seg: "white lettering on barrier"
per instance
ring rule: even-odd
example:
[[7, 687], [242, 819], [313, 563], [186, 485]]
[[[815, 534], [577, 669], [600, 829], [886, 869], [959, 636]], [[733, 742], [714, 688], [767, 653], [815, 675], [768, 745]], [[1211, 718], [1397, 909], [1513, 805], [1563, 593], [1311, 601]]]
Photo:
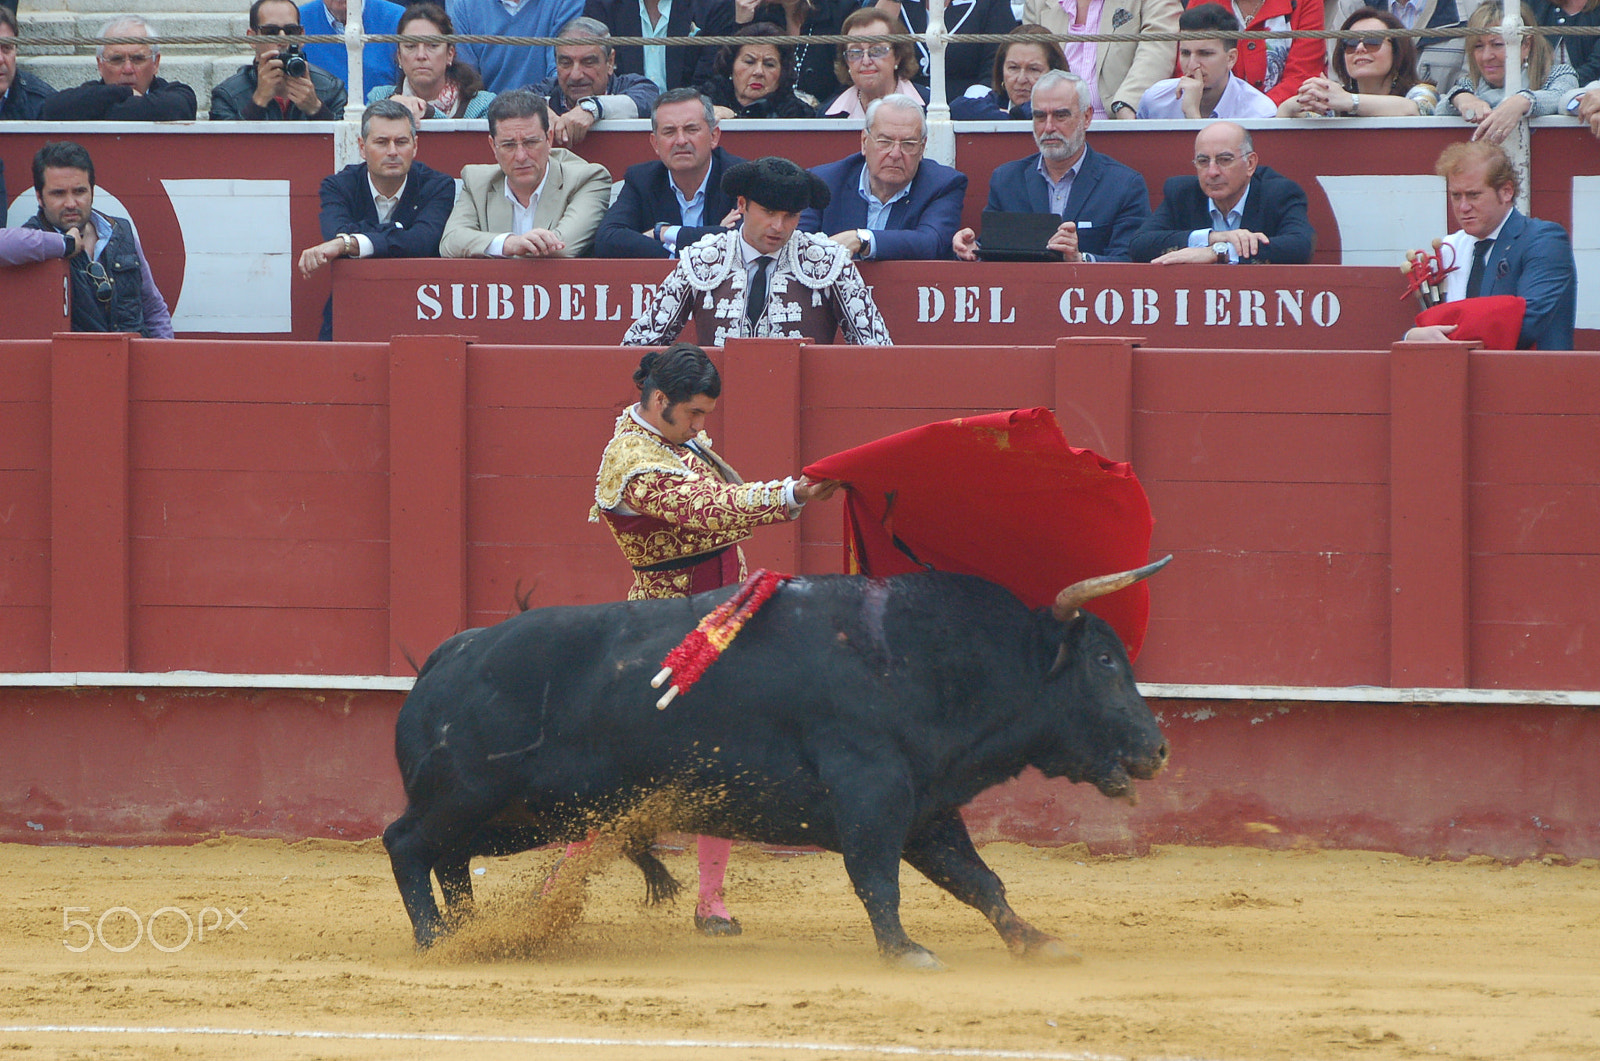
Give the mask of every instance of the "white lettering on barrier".
[[1232, 293], [1230, 289], [1205, 289], [1205, 326], [1225, 326], [1230, 324], [1232, 320], [1229, 302]]
[[1001, 299], [1004, 289], [997, 286], [989, 288], [990, 298], [990, 323], [1013, 323], [1015, 319], [1015, 308], [1003, 309]]
[[946, 301], [943, 292], [935, 287], [919, 286], [918, 302], [918, 323], [936, 323], [942, 319], [946, 308]]
[[954, 294], [955, 307], [954, 312], [954, 322], [958, 323], [967, 322], [981, 322], [982, 318], [978, 308], [980, 297], [980, 288], [976, 286], [960, 286], [955, 289]]
[[1266, 327], [1267, 323], [1264, 307], [1265, 297], [1262, 291], [1240, 290], [1239, 295], [1239, 323], [1241, 327]]
[[504, 319], [509, 320], [514, 316], [515, 310], [512, 301], [512, 289], [509, 284], [497, 283], [486, 284], [488, 290], [487, 319], [491, 321]]
[[1174, 291], [1175, 303], [1175, 309], [1174, 322], [1175, 326], [1185, 327], [1189, 325], [1188, 311], [1189, 293], [1188, 288], [1179, 288]]
[[1084, 297], [1084, 288], [1068, 288], [1062, 294], [1059, 301], [1060, 314], [1064, 322], [1070, 324], [1081, 324], [1085, 322], [1087, 315], [1087, 307], [1074, 303]]
[[523, 321], [532, 321], [541, 320], [549, 313], [551, 301], [549, 293], [542, 285], [523, 284], [523, 301], [524, 305], [523, 316]]
[[417, 295], [417, 320], [438, 320], [442, 315], [443, 309], [439, 298], [441, 289], [439, 284], [423, 284], [418, 286]]
[[[416, 320], [437, 321], [446, 316], [455, 321], [510, 321], [518, 318], [516, 293], [512, 284], [492, 283], [450, 283], [448, 301], [443, 294], [445, 285], [437, 283], [422, 283], [416, 289]], [[624, 301], [612, 299], [611, 284], [562, 283], [553, 292], [543, 284], [521, 284], [521, 321], [543, 321], [554, 308], [560, 321], [620, 321], [624, 319]], [[652, 307], [657, 289], [656, 285], [636, 283], [631, 285], [632, 319], [642, 316]]]
[[1114, 325], [1120, 321], [1124, 310], [1124, 303], [1121, 295], [1115, 288], [1107, 288], [1101, 290], [1095, 298], [1095, 312], [1097, 320], [1104, 325]]
[[1313, 297], [1311, 310], [1313, 322], [1320, 327], [1330, 327], [1338, 321], [1340, 314], [1340, 303], [1338, 297], [1334, 292], [1324, 291]]
[[1137, 288], [1132, 291], [1133, 309], [1131, 323], [1136, 326], [1151, 325], [1159, 322], [1160, 316], [1157, 293], [1154, 289], [1144, 288]]

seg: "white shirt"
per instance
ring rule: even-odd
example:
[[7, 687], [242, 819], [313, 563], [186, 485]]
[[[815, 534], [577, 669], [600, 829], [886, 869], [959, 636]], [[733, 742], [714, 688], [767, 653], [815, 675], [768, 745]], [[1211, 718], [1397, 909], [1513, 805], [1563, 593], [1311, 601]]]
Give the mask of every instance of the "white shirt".
[[533, 220], [543, 188], [548, 179], [549, 169], [548, 164], [544, 175], [529, 197], [528, 205], [524, 207], [517, 199], [510, 186], [508, 177], [503, 187], [503, 195], [511, 203], [513, 220], [511, 232], [498, 235], [487, 249], [487, 255], [497, 257], [504, 256], [503, 247], [507, 236], [525, 234], [533, 229]]
[[[369, 191], [373, 199], [379, 223], [384, 224], [390, 220], [405, 190], [406, 183], [404, 180], [400, 188], [393, 197], [385, 197], [378, 191], [369, 174]], [[363, 234], [355, 233], [354, 238], [358, 246], [358, 257], [365, 258], [373, 255], [374, 247], [369, 237]]]
[[[1455, 302], [1464, 300], [1472, 266], [1473, 253], [1478, 239], [1462, 230], [1458, 230], [1443, 239], [1443, 244], [1451, 247], [1454, 253], [1453, 260], [1446, 254], [1447, 264], [1452, 264], [1456, 267], [1445, 276], [1444, 286], [1445, 302]], [[1509, 210], [1506, 217], [1487, 238], [1495, 240], [1497, 246], [1503, 226], [1511, 215]], [[1488, 261], [1486, 257], [1484, 282], [1486, 286], [1489, 277]], [[1495, 248], [1491, 247], [1488, 257], [1492, 257]]]
[[[1242, 79], [1231, 74], [1212, 115], [1202, 116], [1223, 119], [1274, 118], [1278, 107], [1269, 97]], [[1142, 97], [1136, 114], [1138, 118], [1184, 119], [1181, 93], [1177, 87], [1180, 78], [1168, 78], [1155, 83]]]

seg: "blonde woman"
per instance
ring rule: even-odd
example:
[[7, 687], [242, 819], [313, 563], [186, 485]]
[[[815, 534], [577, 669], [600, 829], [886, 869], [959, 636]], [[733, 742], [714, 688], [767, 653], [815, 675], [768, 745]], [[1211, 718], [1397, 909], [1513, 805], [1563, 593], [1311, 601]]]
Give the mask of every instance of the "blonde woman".
[[[1501, 144], [1522, 119], [1559, 113], [1560, 99], [1579, 85], [1575, 71], [1566, 64], [1553, 64], [1551, 48], [1544, 38], [1534, 35], [1523, 36], [1520, 58], [1524, 88], [1508, 96], [1505, 91], [1505, 76], [1508, 59], [1505, 40], [1498, 31], [1503, 18], [1503, 8], [1497, 1], [1482, 5], [1468, 18], [1467, 28], [1479, 31], [1466, 37], [1467, 72], [1456, 82], [1438, 108], [1437, 114], [1458, 114], [1476, 127], [1471, 139]], [[1536, 24], [1531, 11], [1523, 4], [1521, 17], [1527, 27]]]

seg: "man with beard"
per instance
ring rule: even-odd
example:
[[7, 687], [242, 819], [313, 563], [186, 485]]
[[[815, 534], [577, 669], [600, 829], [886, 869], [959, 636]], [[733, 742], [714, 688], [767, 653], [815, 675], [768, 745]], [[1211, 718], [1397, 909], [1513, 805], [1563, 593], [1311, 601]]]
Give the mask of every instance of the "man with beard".
[[1203, 129], [1195, 140], [1195, 175], [1169, 178], [1164, 187], [1162, 204], [1133, 238], [1131, 260], [1158, 264], [1259, 262], [1279, 264], [1308, 264], [1316, 241], [1307, 213], [1307, 197], [1298, 184], [1266, 167], [1259, 167], [1250, 134], [1233, 122], [1217, 121]]
[[[1053, 213], [1063, 219], [1046, 248], [1061, 253], [1065, 262], [1129, 261], [1131, 239], [1150, 215], [1146, 182], [1138, 172], [1088, 147], [1085, 137], [1093, 116], [1089, 84], [1074, 73], [1053, 69], [1042, 75], [1033, 87], [1031, 98], [1033, 134], [1039, 153], [998, 167], [991, 177], [986, 211]], [[977, 261], [978, 241], [973, 228], [963, 228], [953, 237], [952, 248], [958, 259]]]

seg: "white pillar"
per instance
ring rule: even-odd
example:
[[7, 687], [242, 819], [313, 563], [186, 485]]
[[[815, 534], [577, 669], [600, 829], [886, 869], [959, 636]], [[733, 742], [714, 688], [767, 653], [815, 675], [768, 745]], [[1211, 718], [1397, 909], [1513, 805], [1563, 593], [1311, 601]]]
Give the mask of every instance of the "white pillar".
[[948, 34], [944, 22], [945, 0], [928, 0], [928, 21], [925, 36], [930, 66], [930, 102], [927, 110], [928, 156], [943, 164], [955, 165], [955, 140], [947, 98], [945, 63]]
[[[1525, 86], [1523, 80], [1523, 65], [1521, 59], [1521, 46], [1526, 37], [1525, 29], [1520, 16], [1520, 2], [1513, 0], [1504, 4], [1504, 14], [1500, 29], [1506, 48], [1504, 94], [1507, 99], [1525, 87], [1537, 88], [1542, 86]], [[1531, 211], [1530, 177], [1530, 165], [1531, 155], [1527, 119], [1518, 122], [1505, 141], [1504, 146], [1519, 177], [1518, 209], [1526, 215]]]

